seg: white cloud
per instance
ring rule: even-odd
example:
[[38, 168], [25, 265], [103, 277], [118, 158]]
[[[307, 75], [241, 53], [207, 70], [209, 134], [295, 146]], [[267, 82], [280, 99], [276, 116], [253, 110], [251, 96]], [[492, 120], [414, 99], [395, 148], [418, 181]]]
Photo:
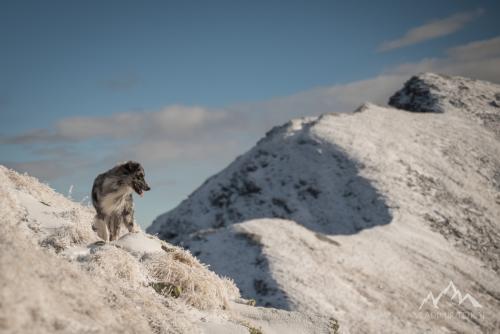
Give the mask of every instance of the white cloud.
[[486, 40], [476, 41], [460, 46], [454, 47], [447, 51], [451, 58], [462, 60], [477, 60], [494, 57], [500, 57], [500, 37], [496, 37]]
[[231, 157], [239, 153], [241, 146], [238, 140], [231, 140], [228, 138], [194, 138], [188, 141], [162, 140], [152, 140], [138, 141], [133, 143], [129, 146], [125, 146], [108, 159], [113, 162], [131, 159], [152, 164], [161, 165], [162, 163], [174, 161], [188, 162], [210, 160]]
[[[197, 106], [183, 106], [175, 105], [166, 107], [157, 111], [150, 111], [117, 113], [104, 117], [73, 117], [62, 119], [55, 123], [53, 129], [39, 129], [6, 138], [2, 138], [1, 142], [5, 144], [20, 144], [29, 146], [52, 145], [64, 144], [69, 145], [79, 145], [91, 140], [100, 140], [103, 145], [94, 145], [101, 150], [107, 150], [107, 159], [114, 163], [121, 160], [134, 159], [155, 162], [178, 160], [204, 159], [211, 155], [216, 156], [222, 156], [235, 153], [235, 148], [240, 146], [233, 138], [238, 137], [236, 132], [249, 130], [244, 122], [245, 115], [238, 113], [230, 113], [226, 110], [218, 109], [210, 109]], [[33, 150], [48, 159], [50, 150], [37, 148]], [[34, 161], [34, 165], [39, 163], [41, 168], [45, 168], [46, 163]]]
[[117, 113], [104, 117], [72, 117], [62, 119], [55, 123], [53, 129], [37, 129], [13, 136], [0, 138], [0, 142], [7, 144], [29, 144], [47, 142], [77, 142], [92, 139], [129, 139], [137, 137], [144, 138], [179, 138], [202, 134], [220, 127], [226, 126], [235, 127], [233, 115], [224, 110], [211, 110], [207, 108], [192, 106], [181, 106], [175, 105], [166, 107], [158, 111], [129, 112]]
[[387, 51], [403, 47], [412, 45], [451, 34], [463, 28], [467, 23], [476, 19], [484, 12], [481, 8], [476, 10], [465, 12], [455, 14], [446, 18], [431, 21], [421, 26], [413, 28], [407, 32], [404, 36], [393, 40], [383, 42], [378, 48], [378, 51]]
[[472, 42], [467, 44], [449, 49], [445, 58], [430, 58], [424, 59], [418, 62], [399, 65], [389, 70], [388, 72], [397, 75], [407, 75], [411, 73], [428, 72], [434, 72], [452, 75], [459, 75], [493, 82], [500, 83], [500, 36], [490, 39]]
[[281, 124], [293, 118], [315, 115], [332, 112], [348, 112], [353, 110], [365, 101], [370, 101], [375, 103], [384, 104], [387, 102], [389, 96], [402, 86], [404, 82], [408, 77], [407, 75], [387, 73], [376, 77], [346, 84], [342, 84], [326, 87], [318, 87], [286, 97], [276, 98], [266, 101], [255, 103], [234, 106], [233, 109], [248, 115], [252, 115], [248, 122], [255, 131], [261, 134], [268, 130], [270, 126]]

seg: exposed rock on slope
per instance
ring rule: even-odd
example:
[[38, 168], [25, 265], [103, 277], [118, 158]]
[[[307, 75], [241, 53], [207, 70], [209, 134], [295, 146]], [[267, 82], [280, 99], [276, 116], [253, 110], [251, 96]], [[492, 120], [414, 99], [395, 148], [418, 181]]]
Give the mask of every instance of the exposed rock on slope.
[[[492, 102], [500, 92], [498, 85], [468, 79], [425, 74], [409, 81], [401, 91], [391, 98], [391, 104], [415, 111], [438, 111], [429, 113], [415, 113], [367, 104], [350, 114], [326, 114], [320, 117], [295, 120], [272, 130], [252, 149], [207, 181], [175, 209], [158, 217], [148, 231], [166, 239], [186, 245], [217, 272], [234, 278], [244, 296], [254, 298], [261, 304], [302, 311], [329, 312], [337, 318], [345, 332], [488, 332], [499, 328], [500, 294], [500, 147], [498, 136], [498, 123], [492, 122], [498, 115]], [[468, 303], [442, 303], [439, 310], [456, 316], [447, 316], [430, 307], [418, 308], [430, 291], [436, 295], [451, 281], [477, 299], [483, 307], [479, 309]]]
[[453, 110], [461, 112], [479, 121], [480, 123], [500, 136], [500, 86], [492, 83], [463, 77], [452, 77], [434, 74], [435, 73], [425, 73], [411, 78], [405, 84], [404, 88], [399, 91], [392, 96], [389, 101], [389, 105], [401, 109], [417, 112], [443, 112]]
[[238, 288], [229, 280], [221, 278], [209, 270], [188, 252], [140, 232], [125, 235], [114, 244], [101, 246], [95, 243], [98, 239], [91, 229], [92, 210], [71, 201], [30, 177], [23, 176], [0, 165], [0, 333], [207, 333], [211, 334], [248, 333], [251, 328], [260, 328], [268, 333], [280, 333], [284, 330], [301, 333], [331, 333], [335, 331], [336, 322], [330, 318], [249, 306], [241, 304]]

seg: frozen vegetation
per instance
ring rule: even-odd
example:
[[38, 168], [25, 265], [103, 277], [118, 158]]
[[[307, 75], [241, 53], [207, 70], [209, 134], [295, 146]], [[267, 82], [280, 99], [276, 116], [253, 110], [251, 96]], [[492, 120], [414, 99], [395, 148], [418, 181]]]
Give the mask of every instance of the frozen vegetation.
[[66, 198], [35, 179], [0, 166], [0, 333], [207, 333], [211, 334], [266, 333], [334, 333], [337, 327], [335, 320], [325, 317], [252, 306], [250, 301], [241, 299], [239, 290], [231, 280], [217, 276], [188, 252], [142, 232], [127, 234], [114, 243], [103, 246], [91, 228], [94, 211]]

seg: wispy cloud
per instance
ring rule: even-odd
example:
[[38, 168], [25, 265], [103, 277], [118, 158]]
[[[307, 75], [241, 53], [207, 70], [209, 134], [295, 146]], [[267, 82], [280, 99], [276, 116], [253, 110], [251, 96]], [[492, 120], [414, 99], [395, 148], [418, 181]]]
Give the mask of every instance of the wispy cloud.
[[17, 135], [7, 136], [0, 136], [0, 144], [11, 144], [15, 145], [22, 144], [28, 144], [35, 143], [40, 141], [47, 142], [56, 142], [61, 139], [53, 132], [46, 129], [35, 129]]
[[53, 129], [38, 129], [21, 134], [0, 139], [1, 143], [20, 144], [25, 144], [45, 142], [78, 142], [93, 139], [129, 139], [138, 137], [145, 138], [155, 137], [176, 138], [188, 137], [209, 130], [213, 126], [222, 126], [226, 121], [230, 121], [230, 116], [225, 111], [211, 110], [202, 107], [173, 105], [166, 107], [158, 111], [129, 112], [117, 113], [103, 117], [72, 117], [62, 119], [55, 123]]
[[455, 47], [448, 50], [448, 54], [453, 58], [463, 60], [474, 60], [500, 56], [500, 37], [490, 39], [486, 40], [476, 41], [460, 46]]
[[480, 8], [475, 10], [455, 14], [445, 18], [431, 21], [423, 25], [411, 29], [402, 37], [392, 40], [383, 42], [377, 49], [379, 52], [383, 52], [408, 46], [451, 34], [460, 30], [468, 23], [476, 19], [482, 15], [484, 10]]
[[[54, 152], [61, 152], [59, 145], [64, 145], [66, 150], [70, 147], [83, 147], [88, 141], [99, 141], [93, 146], [104, 153], [112, 163], [127, 159], [136, 159], [149, 162], [170, 161], [181, 159], [204, 159], [211, 155], [223, 155], [228, 152], [233, 153], [237, 146], [236, 141], [238, 131], [244, 132], [249, 127], [245, 123], [245, 115], [221, 109], [211, 109], [198, 106], [187, 106], [173, 105], [154, 111], [130, 112], [117, 113], [103, 117], [72, 117], [59, 120], [49, 129], [37, 129], [16, 135], [0, 137], [0, 143], [28, 147], [34, 153], [45, 158], [53, 157]], [[32, 163], [40, 163], [42, 169], [46, 166], [45, 161], [36, 161]], [[25, 165], [19, 165], [24, 170], [28, 170]], [[55, 150], [48, 150], [52, 145]]]
[[416, 62], [404, 64], [391, 68], [389, 72], [398, 75], [407, 75], [411, 73], [428, 72], [426, 71], [435, 72], [451, 75], [458, 75], [485, 80], [497, 83], [500, 83], [500, 36], [486, 40], [476, 41], [447, 50], [447, 57], [441, 58], [427, 58]]
[[118, 92], [128, 91], [138, 86], [140, 82], [140, 80], [138, 76], [134, 74], [122, 74], [112, 78], [103, 81], [104, 86], [113, 91]]
[[69, 164], [66, 162], [50, 159], [44, 160], [37, 160], [26, 162], [8, 162], [10, 161], [0, 162], [4, 165], [10, 168], [17, 170], [18, 172], [31, 174], [43, 180], [53, 180], [71, 174], [76, 166], [73, 163]]

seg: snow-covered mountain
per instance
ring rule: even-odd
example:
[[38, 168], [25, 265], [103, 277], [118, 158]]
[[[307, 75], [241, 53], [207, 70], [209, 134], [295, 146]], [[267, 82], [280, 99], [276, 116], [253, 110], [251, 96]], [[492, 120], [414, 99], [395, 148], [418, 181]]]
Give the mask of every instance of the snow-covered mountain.
[[339, 325], [329, 316], [321, 316], [252, 306], [240, 297], [238, 289], [231, 280], [217, 276], [188, 252], [142, 232], [125, 234], [118, 241], [105, 245], [96, 243], [99, 239], [91, 228], [94, 210], [69, 200], [35, 179], [0, 166], [0, 333], [159, 333], [206, 334], [291, 333], [335, 333]]
[[[500, 327], [500, 139], [500, 86], [476, 80], [427, 73], [412, 78], [390, 100], [390, 108], [366, 103], [352, 113], [330, 114], [294, 120], [273, 129], [250, 150], [203, 184], [176, 208], [158, 217], [149, 228], [148, 232], [187, 247], [218, 273], [233, 278], [246, 298], [256, 298], [259, 304], [306, 312], [328, 313], [340, 320], [341, 331], [354, 333], [451, 332], [493, 332]], [[429, 292], [441, 290], [451, 279], [461, 291], [473, 297], [483, 306], [479, 311], [467, 303], [441, 308], [446, 314], [419, 307]]]

